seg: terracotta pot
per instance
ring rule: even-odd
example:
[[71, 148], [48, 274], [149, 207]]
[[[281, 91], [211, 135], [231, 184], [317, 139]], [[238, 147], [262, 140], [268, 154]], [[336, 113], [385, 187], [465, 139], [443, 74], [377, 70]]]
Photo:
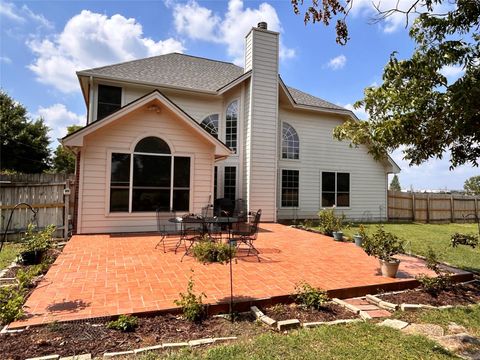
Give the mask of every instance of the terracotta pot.
[[379, 259], [381, 271], [382, 275], [388, 277], [395, 278], [399, 267], [400, 261], [401, 260], [395, 259], [391, 261], [387, 261]]

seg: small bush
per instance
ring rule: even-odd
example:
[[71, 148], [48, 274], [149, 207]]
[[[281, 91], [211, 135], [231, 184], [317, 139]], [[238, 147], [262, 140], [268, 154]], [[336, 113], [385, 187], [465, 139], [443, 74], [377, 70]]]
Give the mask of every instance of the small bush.
[[184, 316], [187, 320], [197, 322], [203, 320], [205, 313], [205, 309], [202, 300], [207, 296], [203, 293], [196, 295], [193, 290], [194, 289], [193, 270], [192, 271], [192, 275], [189, 280], [186, 293], [180, 293], [180, 300], [173, 300], [176, 305], [181, 307]]
[[322, 233], [329, 236], [333, 236], [333, 232], [340, 231], [343, 227], [343, 223], [345, 219], [345, 215], [343, 214], [340, 216], [336, 216], [333, 209], [323, 209], [318, 213], [319, 221], [319, 226]]
[[426, 260], [426, 264], [427, 268], [435, 272], [436, 276], [435, 277], [431, 277], [425, 274], [418, 275], [416, 278], [422, 288], [428, 293], [434, 296], [436, 296], [440, 293], [451, 288], [452, 284], [451, 273], [441, 268], [438, 261], [435, 253], [430, 247], [427, 253]]
[[228, 244], [212, 242], [210, 239], [206, 239], [199, 242], [192, 247], [193, 256], [199, 261], [203, 263], [213, 263], [215, 262], [224, 264], [229, 262], [231, 258], [235, 258], [236, 247]]
[[297, 284], [295, 288], [295, 299], [297, 303], [304, 307], [309, 308], [318, 309], [324, 305], [329, 299], [326, 291], [312, 287], [311, 285], [305, 282], [300, 282], [302, 283]]
[[56, 230], [56, 226], [52, 225], [47, 226], [44, 230], [38, 231], [35, 225], [30, 223], [27, 228], [26, 232], [21, 241], [24, 243], [24, 251], [31, 252], [44, 252], [52, 247], [52, 239], [53, 235]]
[[24, 315], [23, 311], [22, 306], [24, 302], [24, 297], [23, 292], [18, 289], [9, 287], [0, 288], [0, 322], [3, 324], [8, 324], [13, 321], [20, 319]]
[[128, 315], [120, 315], [117, 320], [113, 321], [107, 323], [107, 328], [117, 330], [124, 332], [128, 332], [132, 331], [136, 328], [138, 324], [138, 320], [137, 317]]
[[479, 237], [476, 235], [470, 234], [454, 233], [451, 238], [451, 246], [455, 248], [459, 245], [471, 246], [473, 248], [477, 247], [479, 243]]
[[393, 261], [393, 255], [404, 252], [404, 241], [399, 239], [397, 236], [391, 233], [384, 230], [382, 226], [378, 226], [377, 230], [371, 235], [367, 235], [364, 231], [363, 235], [363, 239], [362, 246], [367, 255], [376, 257], [382, 260], [387, 261]]

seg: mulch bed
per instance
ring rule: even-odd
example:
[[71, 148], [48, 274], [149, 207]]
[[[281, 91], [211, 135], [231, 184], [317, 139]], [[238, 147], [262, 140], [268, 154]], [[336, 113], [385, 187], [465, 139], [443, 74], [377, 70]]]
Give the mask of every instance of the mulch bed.
[[430, 294], [424, 290], [408, 290], [404, 292], [393, 294], [377, 295], [382, 299], [393, 303], [400, 304], [404, 303], [413, 304], [419, 304], [436, 306], [455, 305], [466, 305], [480, 303], [480, 282], [476, 281], [468, 284], [459, 284], [447, 291], [442, 292], [435, 296], [435, 295]]
[[358, 318], [358, 316], [352, 312], [334, 303], [329, 303], [318, 310], [314, 309], [306, 309], [294, 303], [289, 305], [279, 304], [266, 308], [262, 310], [266, 315], [278, 321], [293, 319], [297, 319], [301, 322], [324, 322], [345, 319], [351, 319]]
[[208, 318], [202, 323], [192, 323], [170, 314], [146, 318], [139, 318], [137, 328], [132, 332], [124, 333], [119, 331], [106, 328], [105, 323], [98, 323], [93, 326], [88, 321], [64, 323], [55, 323], [40, 327], [34, 327], [20, 333], [4, 334], [0, 335], [1, 358], [7, 360], [14, 360], [56, 354], [63, 356], [71, 356], [75, 354], [91, 353], [92, 357], [101, 356], [105, 352], [127, 351], [143, 347], [157, 345], [163, 343], [180, 342], [210, 337], [251, 336], [264, 332], [265, 328], [258, 326], [255, 322], [255, 317], [251, 314], [242, 315], [233, 323], [223, 318]]

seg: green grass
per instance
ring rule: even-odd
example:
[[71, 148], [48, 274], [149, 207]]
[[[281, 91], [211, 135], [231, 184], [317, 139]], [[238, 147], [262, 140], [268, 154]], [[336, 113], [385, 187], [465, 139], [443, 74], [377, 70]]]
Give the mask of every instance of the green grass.
[[21, 245], [18, 244], [8, 243], [3, 246], [1, 253], [0, 251], [0, 270], [4, 269], [6, 267], [11, 264], [11, 263], [17, 256], [20, 253], [21, 249]]
[[480, 337], [480, 305], [474, 305], [476, 306], [462, 307], [456, 307], [451, 309], [437, 310], [429, 310], [418, 312], [404, 313], [406, 312], [400, 312], [394, 313], [396, 317], [405, 320], [409, 322], [426, 323], [438, 324], [446, 329], [451, 321], [452, 322], [464, 326], [472, 335]]
[[[207, 359], [211, 360], [252, 359], [363, 359], [456, 359], [456, 357], [439, 346], [434, 342], [421, 336], [406, 335], [396, 330], [367, 323], [358, 323], [342, 326], [324, 326], [316, 329], [295, 331], [287, 335], [275, 333], [264, 334], [249, 340], [203, 349], [188, 349], [167, 355], [163, 357], [170, 360], [183, 359]], [[159, 358], [153, 355], [147, 355], [144, 359], [152, 360]]]
[[[480, 246], [475, 249], [464, 246], [459, 246], [453, 249], [450, 245], [450, 238], [452, 234], [456, 232], [478, 234], [478, 228], [476, 224], [461, 224], [457, 223], [447, 224], [431, 224], [411, 223], [405, 224], [389, 223], [384, 225], [385, 230], [393, 233], [406, 241], [406, 252], [415, 254], [425, 256], [430, 246], [436, 254], [439, 260], [463, 269], [478, 272], [480, 273]], [[356, 223], [343, 231], [345, 235], [351, 237], [358, 232], [358, 226]], [[367, 233], [371, 233], [375, 230], [377, 225], [373, 224], [366, 225]]]

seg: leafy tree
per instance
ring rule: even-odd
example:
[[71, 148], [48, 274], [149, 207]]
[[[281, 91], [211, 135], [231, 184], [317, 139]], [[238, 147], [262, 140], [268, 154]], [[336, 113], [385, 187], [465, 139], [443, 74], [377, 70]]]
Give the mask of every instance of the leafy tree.
[[5, 92], [0, 90], [0, 141], [1, 147], [0, 166], [0, 170], [11, 170], [19, 172], [34, 173], [43, 172], [49, 168], [50, 155], [48, 129], [42, 118], [35, 120], [30, 120], [27, 115], [27, 111], [25, 107], [13, 99]]
[[464, 185], [464, 189], [467, 194], [474, 195], [480, 195], [480, 174], [479, 176], [475, 176], [471, 177], [465, 181]]
[[395, 174], [392, 179], [391, 183], [390, 184], [390, 190], [397, 191], [401, 191], [401, 187], [398, 176]]
[[[53, 168], [55, 172], [62, 173], [73, 174], [75, 171], [75, 166], [76, 158], [74, 154], [70, 151], [62, 146], [63, 145], [58, 145], [54, 153], [53, 162]], [[76, 125], [72, 125], [67, 127], [67, 134], [70, 134], [83, 127]]]
[[[409, 16], [414, 13], [418, 15], [409, 32], [410, 36], [417, 45], [410, 59], [401, 60], [396, 52], [392, 54], [383, 72], [383, 82], [379, 87], [366, 87], [363, 99], [355, 104], [357, 108], [363, 106], [370, 116], [369, 121], [348, 121], [334, 130], [334, 136], [340, 140], [349, 140], [354, 145], [365, 144], [376, 159], [384, 158], [387, 153], [401, 147], [410, 165], [418, 165], [432, 158], [441, 158], [445, 152], [449, 152], [451, 169], [466, 163], [477, 166], [480, 155], [480, 36], [478, 29], [480, 22], [480, 1], [460, 0], [452, 2], [445, 0], [416, 0], [411, 2], [411, 7], [404, 11], [397, 8], [379, 12], [377, 21], [399, 12], [404, 13], [408, 22]], [[306, 11], [305, 21], [321, 21], [327, 25], [335, 17], [340, 18], [346, 26], [345, 19], [353, 1], [329, 0], [324, 1], [312, 0], [312, 5]], [[456, 81], [450, 82], [442, 72], [447, 67], [456, 66], [464, 72]], [[436, 5], [446, 5], [449, 10], [441, 14], [433, 12]], [[344, 43], [348, 40], [348, 30], [345, 37], [337, 29], [337, 42]], [[299, 1], [293, 1], [294, 11], [298, 13]]]

